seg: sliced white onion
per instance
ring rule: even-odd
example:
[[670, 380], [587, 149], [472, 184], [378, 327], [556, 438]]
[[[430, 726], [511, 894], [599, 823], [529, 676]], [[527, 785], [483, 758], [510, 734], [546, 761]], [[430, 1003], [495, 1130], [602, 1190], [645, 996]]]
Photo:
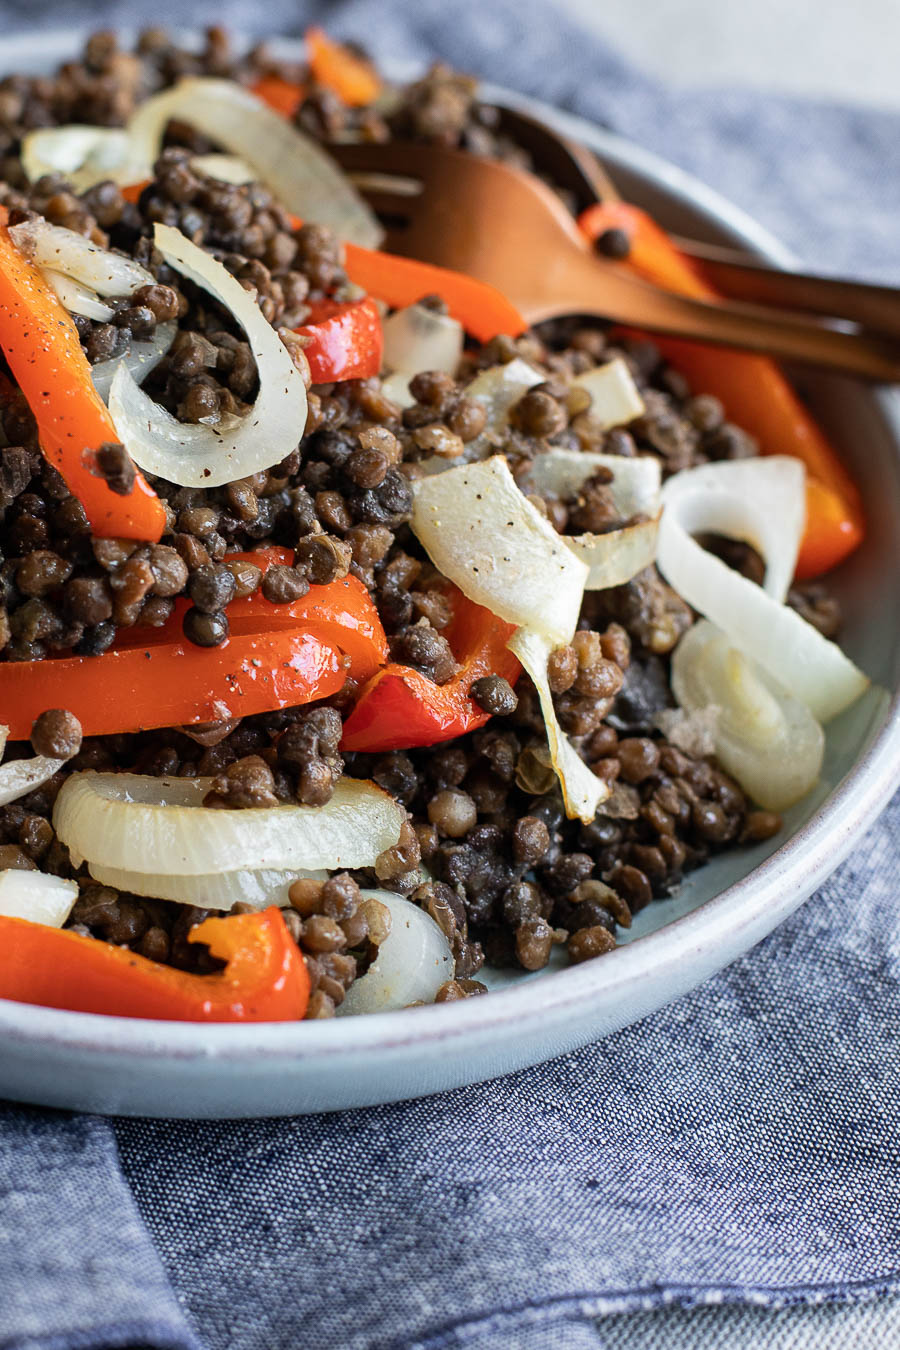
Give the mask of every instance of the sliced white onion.
[[100, 866], [157, 876], [163, 859], [172, 875], [197, 877], [225, 871], [272, 869], [336, 869], [372, 866], [379, 854], [397, 843], [406, 814], [396, 801], [371, 782], [344, 778], [339, 781], [330, 802], [320, 807], [286, 805], [270, 808], [235, 810], [203, 808], [202, 803], [213, 779], [165, 779], [142, 775], [88, 772], [70, 775], [56, 799], [53, 821], [59, 839], [68, 846], [76, 866], [86, 859]]
[[416, 905], [391, 892], [379, 890], [363, 890], [363, 896], [377, 898], [391, 913], [391, 931], [380, 946], [375, 960], [364, 975], [352, 984], [337, 1011], [338, 1016], [398, 1010], [420, 1002], [432, 1004], [439, 987], [454, 976], [454, 963], [447, 939], [435, 921]]
[[421, 304], [414, 304], [396, 312], [383, 321], [384, 348], [383, 361], [385, 370], [413, 374], [426, 371], [440, 371], [455, 374], [463, 351], [464, 330], [459, 321]]
[[169, 265], [223, 303], [244, 330], [259, 370], [259, 392], [254, 406], [244, 417], [234, 419], [229, 428], [182, 423], [142, 392], [124, 364], [115, 372], [108, 404], [121, 441], [140, 468], [178, 484], [191, 487], [213, 487], [252, 475], [281, 461], [297, 446], [305, 428], [307, 401], [303, 380], [284, 344], [260, 312], [254, 294], [248, 291], [218, 262], [174, 228], [156, 224], [154, 242]]
[[752, 545], [767, 564], [763, 589], [777, 601], [785, 599], [793, 577], [806, 520], [805, 466], [794, 457], [775, 455], [704, 465], [674, 475], [666, 484], [663, 494], [667, 512], [676, 514], [679, 524], [690, 534], [712, 532]]
[[653, 562], [656, 556], [659, 521], [658, 517], [606, 534], [585, 534], [577, 536], [562, 536], [565, 543], [588, 568], [588, 575], [585, 590], [600, 590], [624, 584]]
[[166, 125], [173, 119], [185, 122], [223, 146], [231, 154], [244, 160], [255, 176], [288, 211], [333, 228], [341, 239], [376, 248], [384, 235], [374, 214], [335, 162], [316, 143], [244, 87], [227, 80], [197, 77], [183, 80], [173, 88], [152, 97], [138, 107], [128, 124], [129, 157], [146, 165], [142, 178], [148, 178], [161, 149]]
[[31, 758], [11, 761], [0, 766], [0, 806], [5, 805], [41, 787], [52, 778], [67, 761], [63, 759], [36, 755]]
[[[677, 475], [665, 486], [656, 562], [663, 576], [682, 598], [722, 629], [737, 646], [770, 673], [786, 691], [805, 704], [819, 722], [826, 722], [855, 701], [866, 689], [870, 681], [838, 647], [786, 605], [703, 549], [691, 536], [688, 528], [697, 528], [697, 515], [689, 506], [693, 495], [676, 488], [669, 496], [669, 488], [682, 475]], [[710, 523], [704, 514], [702, 527], [724, 533], [730, 519], [725, 510]], [[745, 462], [763, 465], [765, 460]]]
[[45, 174], [63, 174], [75, 191], [80, 193], [97, 183], [111, 178], [118, 182], [135, 182], [147, 177], [147, 172], [127, 176], [126, 169], [129, 159], [129, 136], [126, 130], [119, 128], [106, 128], [75, 124], [43, 129], [29, 132], [22, 141], [21, 156], [23, 168], [30, 182], [34, 182]]
[[140, 286], [154, 283], [154, 277], [148, 270], [131, 258], [102, 248], [86, 237], [72, 230], [41, 220], [23, 222], [10, 228], [10, 234], [16, 246], [42, 268], [49, 268], [71, 278], [101, 296], [127, 296]]
[[176, 901], [210, 909], [228, 911], [238, 901], [261, 910], [271, 905], [282, 907], [289, 903], [288, 892], [293, 881], [303, 878], [325, 881], [328, 874], [325, 870], [281, 869], [239, 869], [186, 876], [165, 872], [145, 873], [113, 867], [89, 861], [88, 867], [92, 877], [98, 882], [132, 894]]
[[104, 401], [108, 401], [113, 380], [120, 365], [124, 365], [137, 384], [142, 384], [167, 353], [177, 332], [177, 322], [173, 320], [157, 325], [152, 338], [147, 340], [133, 340], [123, 354], [95, 364], [91, 369], [91, 377], [95, 388]]
[[494, 456], [478, 463], [462, 465], [415, 482], [411, 527], [437, 568], [474, 601], [510, 623], [525, 626], [548, 637], [554, 647], [570, 640], [577, 622], [588, 572], [587, 566], [572, 553], [547, 520], [520, 491], [503, 456]]
[[503, 456], [494, 456], [476, 464], [464, 465], [415, 482], [412, 528], [436, 567], [471, 599], [518, 628], [508, 644], [537, 686], [548, 736], [551, 759], [562, 786], [567, 813], [589, 822], [608, 793], [608, 786], [588, 769], [562, 732], [557, 721], [547, 677], [547, 660], [551, 651], [572, 638], [580, 612], [588, 569], [518, 488]]
[[547, 671], [548, 659], [556, 644], [544, 635], [526, 628], [519, 628], [508, 642], [508, 647], [517, 657], [536, 686], [547, 733], [551, 760], [560, 782], [567, 816], [580, 819], [586, 825], [593, 820], [599, 807], [609, 796], [609, 784], [593, 773], [577, 753], [560, 727], [554, 709]]
[[575, 496], [589, 479], [599, 472], [609, 472], [614, 476], [606, 486], [615, 509], [624, 521], [637, 514], [654, 516], [661, 505], [661, 462], [653, 456], [626, 457], [553, 448], [535, 458], [525, 480], [525, 489], [541, 494], [551, 493], [563, 499]]
[[4, 869], [0, 873], [0, 915], [7, 918], [17, 918], [55, 927], [62, 927], [68, 918], [73, 906], [79, 895], [78, 883], [35, 870]]
[[507, 425], [511, 409], [529, 389], [543, 382], [547, 377], [518, 357], [508, 363], [487, 368], [479, 373], [464, 389], [465, 396], [481, 404], [486, 412], [485, 432], [497, 432]]
[[384, 395], [402, 409], [413, 406], [417, 401], [410, 391], [410, 381], [414, 372], [397, 371], [385, 377], [382, 381], [381, 388]]
[[571, 384], [589, 393], [591, 398], [590, 414], [604, 430], [626, 424], [645, 412], [645, 405], [628, 366], [622, 358], [616, 358], [609, 362], [575, 377]]
[[81, 283], [50, 268], [41, 268], [41, 275], [67, 310], [71, 313], [104, 323], [108, 322], [114, 317], [115, 311], [98, 299], [97, 294]]
[[195, 156], [191, 161], [191, 167], [198, 172], [236, 186], [241, 186], [256, 180], [256, 176], [246, 161], [236, 156], [218, 153]]
[[722, 766], [734, 777], [753, 800], [767, 810], [780, 811], [800, 800], [819, 779], [824, 751], [824, 732], [805, 704], [790, 696], [760, 664], [735, 647], [723, 632], [707, 621], [700, 621], [685, 634], [672, 656], [671, 673], [673, 691], [681, 707], [691, 712], [716, 707], [715, 752]]

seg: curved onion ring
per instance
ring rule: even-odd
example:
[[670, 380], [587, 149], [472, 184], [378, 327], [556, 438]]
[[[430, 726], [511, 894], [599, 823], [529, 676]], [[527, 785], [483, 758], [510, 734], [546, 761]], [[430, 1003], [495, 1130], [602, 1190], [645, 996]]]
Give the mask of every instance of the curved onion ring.
[[774, 678], [754, 660], [733, 646], [729, 638], [707, 620], [701, 620], [684, 635], [673, 654], [671, 669], [672, 688], [680, 707], [690, 712], [716, 708], [715, 752], [723, 767], [739, 782], [750, 797], [766, 810], [781, 811], [802, 798], [819, 779], [824, 752], [824, 732], [805, 705], [785, 692]]
[[308, 871], [372, 866], [380, 853], [397, 843], [406, 814], [402, 807], [372, 782], [341, 778], [330, 801], [321, 807], [293, 805], [237, 810], [203, 808], [202, 803], [213, 782], [212, 778], [168, 779], [131, 774], [85, 772], [72, 774], [63, 785], [54, 806], [53, 821], [59, 839], [66, 844], [77, 867], [86, 858], [90, 864], [156, 876], [163, 861], [172, 876], [207, 876], [215, 872], [267, 869]]
[[149, 874], [88, 862], [89, 871], [96, 881], [127, 893], [176, 901], [205, 908], [227, 911], [238, 901], [262, 909], [272, 905], [283, 907], [289, 903], [288, 892], [292, 883], [301, 877], [325, 881], [328, 873], [324, 870], [311, 871], [297, 868], [281, 869], [239, 869], [187, 876], [160, 872]]
[[109, 406], [119, 437], [139, 468], [186, 487], [214, 487], [262, 471], [283, 460], [300, 442], [307, 418], [307, 399], [303, 380], [281, 339], [259, 311], [254, 294], [246, 291], [224, 266], [172, 227], [156, 224], [154, 241], [170, 266], [204, 289], [229, 310], [245, 332], [259, 371], [259, 393], [249, 413], [218, 426], [181, 423], [140, 389], [125, 365], [119, 367], [112, 382]]
[[454, 963], [446, 937], [435, 921], [422, 909], [392, 892], [378, 889], [362, 891], [363, 896], [377, 899], [388, 908], [391, 916], [391, 931], [379, 947], [377, 956], [365, 975], [353, 982], [337, 1011], [338, 1016], [399, 1010], [416, 1003], [432, 1003], [440, 986], [454, 976]]
[[27, 133], [22, 142], [21, 161], [28, 180], [33, 183], [46, 174], [63, 174], [75, 192], [79, 193], [107, 179], [122, 183], [140, 181], [140, 172], [128, 176], [129, 135], [126, 129], [98, 127], [78, 124], [69, 124], [61, 127], [43, 128]]
[[211, 138], [233, 156], [242, 159], [285, 209], [307, 219], [331, 226], [340, 238], [368, 247], [377, 247], [384, 235], [374, 214], [333, 159], [307, 136], [245, 88], [229, 80], [195, 77], [186, 79], [140, 105], [128, 123], [129, 157], [147, 166], [141, 178], [148, 178], [161, 149], [166, 126], [172, 119], [182, 120]]
[[787, 456], [775, 455], [703, 465], [674, 475], [665, 485], [664, 498], [667, 513], [675, 513], [681, 526], [692, 535], [705, 532], [715, 533], [750, 544], [762, 557], [767, 568], [762, 588], [776, 601], [783, 601], [790, 586], [805, 525], [805, 468], [800, 460]]
[[[663, 491], [664, 510], [659, 533], [657, 564], [664, 577], [680, 596], [724, 631], [735, 646], [757, 661], [786, 691], [806, 704], [818, 721], [826, 722], [851, 704], [868, 688], [869, 680], [840, 649], [792, 609], [779, 602], [790, 576], [786, 576], [790, 540], [782, 542], [770, 531], [761, 515], [750, 516], [737, 497], [723, 492], [721, 498], [709, 496], [710, 470], [745, 484], [752, 469], [767, 475], [775, 457], [687, 470], [669, 480]], [[744, 528], [746, 533], [736, 535], [768, 548], [766, 589], [754, 584], [703, 549], [691, 536], [690, 530], [707, 529], [726, 534]], [[703, 491], [694, 491], [700, 474]], [[769, 502], [773, 516], [778, 508], [776, 501]]]

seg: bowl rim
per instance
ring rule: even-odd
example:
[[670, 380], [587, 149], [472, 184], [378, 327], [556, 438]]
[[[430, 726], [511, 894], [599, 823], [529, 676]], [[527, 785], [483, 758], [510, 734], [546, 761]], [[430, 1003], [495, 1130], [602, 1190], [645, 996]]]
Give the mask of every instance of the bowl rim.
[[[491, 992], [490, 997], [397, 1012], [301, 1023], [178, 1023], [57, 1010], [0, 999], [0, 1036], [5, 1042], [100, 1053], [137, 1060], [221, 1059], [248, 1066], [260, 1057], [290, 1062], [300, 1069], [313, 1060], [351, 1058], [414, 1046], [423, 1053], [439, 1053], [476, 1036], [492, 1038], [512, 1024], [521, 1032], [530, 1024], [568, 1016], [602, 990], [606, 999], [628, 989], [638, 979], [660, 979], [692, 957], [743, 931], [754, 944], [761, 915], [766, 915], [766, 932], [780, 924], [846, 856], [900, 785], [900, 689], [896, 689], [883, 713], [881, 726], [846, 776], [795, 833], [755, 868], [687, 914], [608, 954], [602, 962], [589, 962]], [[581, 117], [485, 81], [481, 86], [487, 97], [529, 109], [566, 133], [580, 138], [602, 154], [687, 199], [753, 251], [775, 263], [789, 266], [795, 257], [769, 230], [718, 192], [669, 161]], [[82, 27], [19, 33], [4, 40], [3, 62], [14, 68], [19, 51], [33, 67], [38, 44], [48, 63], [67, 56], [89, 29]], [[899, 429], [896, 404], [886, 390], [870, 393], [884, 419]], [[403, 79], [422, 67], [385, 63], [391, 75]], [[300, 40], [281, 39], [276, 44], [287, 53], [299, 51]]]

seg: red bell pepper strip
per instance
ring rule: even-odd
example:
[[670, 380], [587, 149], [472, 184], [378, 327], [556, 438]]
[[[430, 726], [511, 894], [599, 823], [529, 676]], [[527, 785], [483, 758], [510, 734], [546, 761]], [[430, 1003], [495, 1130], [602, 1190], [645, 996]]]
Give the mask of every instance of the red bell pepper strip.
[[268, 74], [261, 78], [251, 86], [252, 92], [276, 112], [289, 119], [293, 118], [305, 95], [305, 87], [275, 74]]
[[[307, 595], [286, 605], [272, 605], [258, 592], [244, 599], [233, 601], [227, 611], [232, 632], [237, 634], [262, 630], [266, 632], [288, 631], [301, 627], [304, 631], [335, 647], [344, 654], [351, 678], [362, 683], [384, 665], [388, 656], [388, 644], [376, 607], [364, 585], [356, 577], [349, 576], [326, 585], [312, 586]], [[256, 561], [259, 555], [233, 555]]]
[[90, 454], [102, 445], [120, 440], [108, 411], [92, 383], [90, 369], [71, 318], [34, 265], [14, 245], [7, 228], [8, 211], [0, 205], [0, 343], [12, 373], [36, 419], [41, 448], [46, 458], [59, 470], [73, 495], [81, 502], [95, 536], [157, 541], [166, 523], [163, 505], [139, 472], [130, 491], [123, 496], [113, 492], [102, 476], [91, 471]]
[[346, 674], [338, 651], [307, 632], [278, 630], [273, 633], [231, 637], [216, 648], [198, 648], [183, 638], [176, 642], [153, 642], [110, 650], [97, 657], [64, 657], [34, 662], [4, 663], [0, 677], [0, 689], [12, 739], [28, 739], [33, 721], [49, 707], [63, 705], [77, 716], [86, 735], [100, 735], [230, 719], [327, 698], [342, 688]]
[[294, 330], [309, 340], [304, 350], [310, 369], [313, 384], [370, 378], [380, 373], [383, 353], [383, 334], [380, 314], [374, 299], [367, 297], [360, 300], [344, 303], [324, 299], [311, 302], [306, 322]]
[[345, 725], [341, 746], [344, 751], [384, 751], [426, 746], [455, 738], [484, 725], [491, 716], [468, 696], [472, 683], [483, 675], [498, 674], [514, 685], [522, 668], [506, 645], [516, 628], [497, 617], [489, 610], [472, 602], [453, 586], [453, 618], [444, 632], [461, 669], [447, 684], [438, 685], [414, 669], [395, 662], [387, 665], [364, 686]]
[[28, 739], [33, 720], [49, 707], [64, 705], [78, 717], [87, 736], [224, 720], [306, 703], [338, 693], [348, 676], [363, 682], [387, 659], [386, 640], [374, 606], [363, 584], [350, 576], [325, 586], [313, 586], [304, 598], [285, 606], [274, 606], [258, 594], [229, 606], [230, 636], [218, 647], [200, 649], [181, 635], [181, 619], [188, 602], [180, 601], [166, 627], [127, 630], [117, 646], [97, 657], [64, 657], [0, 665], [0, 702], [13, 739]]
[[[365, 681], [386, 662], [388, 655], [387, 640], [376, 608], [364, 585], [355, 577], [349, 576], [329, 584], [312, 586], [306, 596], [288, 604], [271, 604], [258, 590], [249, 596], [232, 601], [227, 608], [231, 636], [301, 630], [340, 650], [349, 661], [350, 672], [358, 684]], [[157, 629], [137, 627], [120, 630], [115, 648], [146, 646], [148, 642], [178, 642], [181, 637], [183, 616], [190, 603], [183, 597], [177, 600], [175, 609], [167, 624]], [[263, 573], [276, 564], [291, 565], [295, 552], [285, 547], [270, 545], [253, 551], [226, 555], [225, 562], [247, 561], [257, 565]], [[2, 670], [0, 666], [0, 690], [2, 686]]]
[[302, 1020], [308, 1003], [310, 981], [305, 961], [276, 907], [260, 913], [206, 919], [188, 932], [188, 941], [207, 944], [213, 956], [226, 961], [225, 970], [201, 976], [156, 963], [125, 948], [63, 930], [16, 918], [0, 917], [0, 998], [60, 1009], [128, 1017], [197, 1022], [268, 1022]]
[[316, 82], [330, 89], [348, 106], [362, 106], [372, 103], [381, 91], [381, 81], [370, 63], [341, 44], [334, 42], [319, 27], [311, 27], [304, 33], [311, 74]]
[[[864, 519], [858, 488], [815, 421], [774, 362], [766, 357], [669, 338], [654, 338], [661, 351], [698, 389], [720, 397], [728, 416], [757, 438], [762, 453], [789, 454], [802, 460], [808, 469], [807, 526], [799, 557], [797, 577], [816, 576], [837, 564], [857, 547], [864, 534]], [[674, 291], [704, 299], [717, 299], [717, 294], [690, 260], [680, 253], [665, 233], [646, 213], [626, 203], [612, 202], [592, 206], [580, 218], [580, 227], [592, 240], [611, 227], [621, 229], [629, 236], [631, 247], [626, 265], [641, 276]]]

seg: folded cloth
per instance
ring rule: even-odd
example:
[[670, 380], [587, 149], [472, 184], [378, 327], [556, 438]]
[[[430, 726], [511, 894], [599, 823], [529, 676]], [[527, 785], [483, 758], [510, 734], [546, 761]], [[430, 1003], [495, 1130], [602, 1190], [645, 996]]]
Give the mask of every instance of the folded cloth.
[[[145, 1345], [156, 1350], [288, 1350], [312, 1342], [323, 1350], [405, 1350], [476, 1346], [481, 1350], [591, 1350], [669, 1345], [864, 1347], [898, 1338], [900, 1303], [868, 1303], [853, 1321], [842, 1304], [897, 1290], [900, 1261], [900, 1116], [896, 1027], [900, 1018], [900, 925], [895, 898], [900, 856], [900, 798], [834, 878], [776, 934], [701, 989], [618, 1036], [530, 1072], [429, 1100], [298, 1120], [211, 1124], [105, 1121], [11, 1105], [0, 1123], [0, 1347], [4, 1350], [82, 1350]], [[900, 189], [900, 118], [735, 93], [675, 96], [629, 70], [557, 9], [496, 0], [489, 5], [362, 0], [297, 7], [271, 0], [255, 23], [289, 32], [313, 18], [367, 41], [384, 57], [445, 59], [601, 119], [703, 174], [819, 264], [887, 276]], [[228, 1], [194, 8], [191, 19], [247, 23], [248, 13]], [[79, 23], [125, 21], [119, 3], [77, 9]], [[57, 25], [74, 12], [34, 0], [28, 18]], [[180, 18], [173, 0], [158, 0], [153, 19]], [[15, 0], [0, 0], [0, 25], [14, 24]]]

